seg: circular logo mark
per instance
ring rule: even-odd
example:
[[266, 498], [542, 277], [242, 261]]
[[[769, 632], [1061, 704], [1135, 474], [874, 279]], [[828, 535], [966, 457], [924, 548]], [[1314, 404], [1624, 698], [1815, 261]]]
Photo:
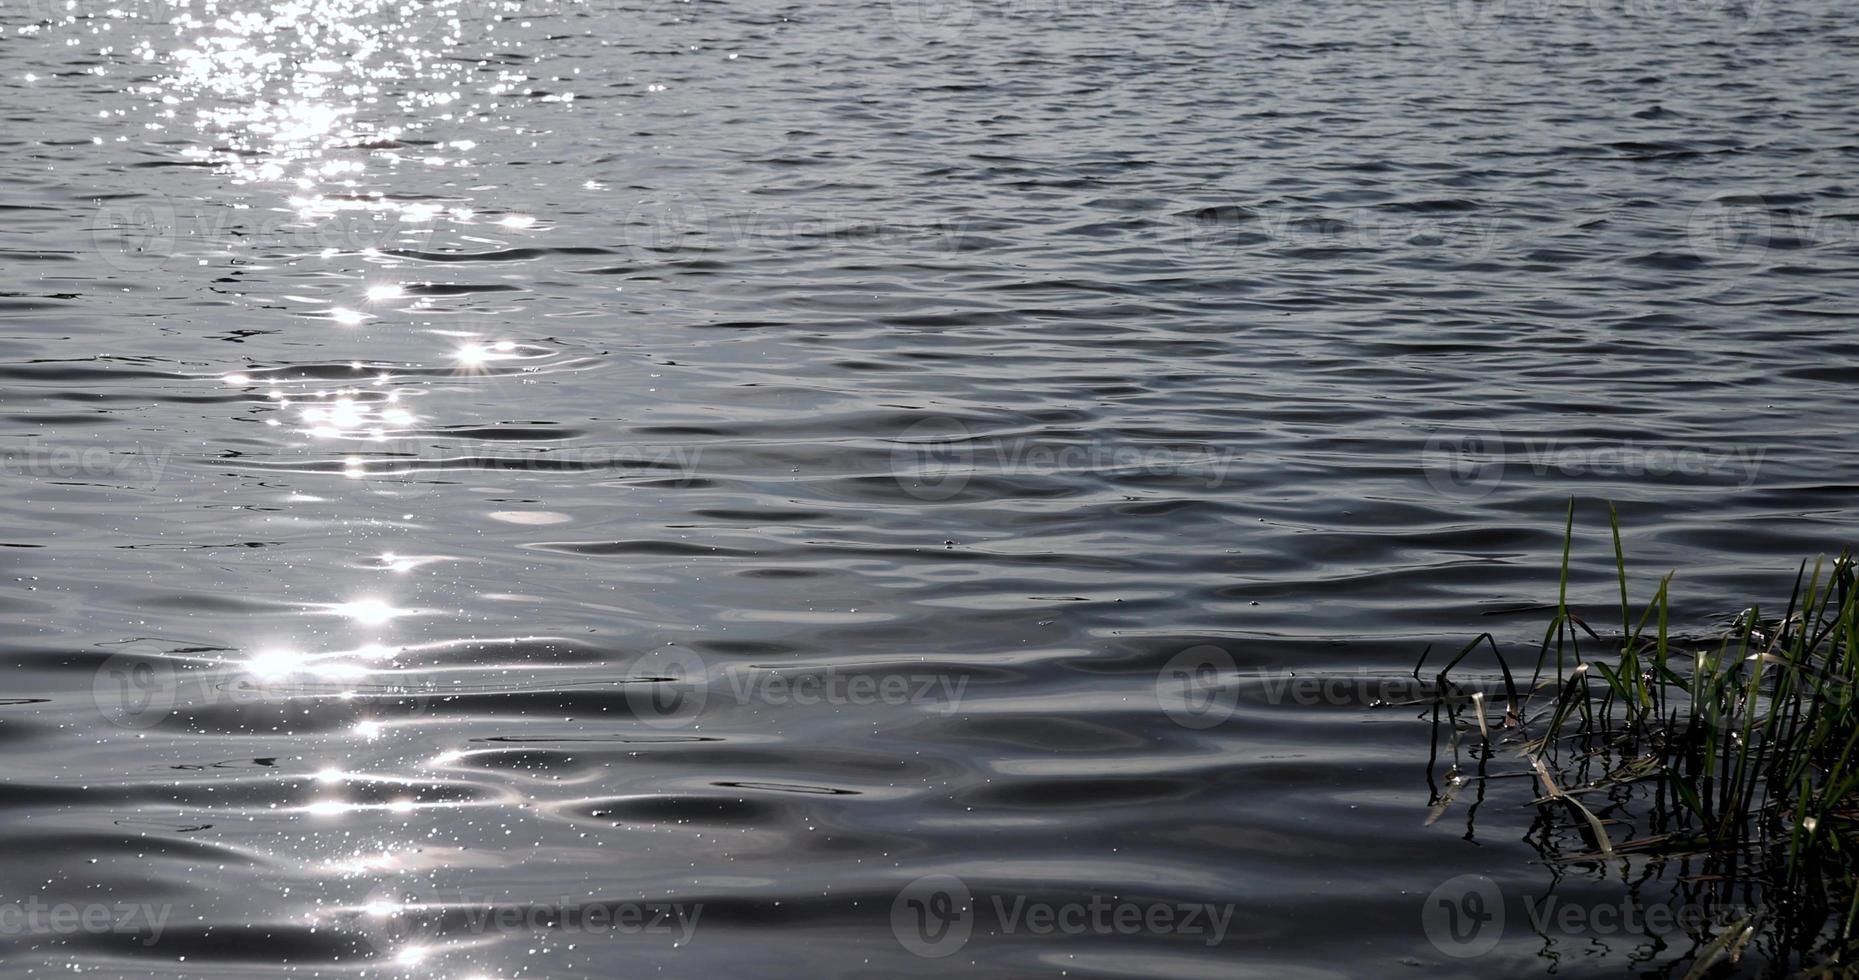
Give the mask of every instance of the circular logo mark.
[[900, 434], [893, 449], [892, 466], [894, 477], [907, 494], [920, 500], [939, 501], [954, 497], [965, 488], [974, 471], [974, 454], [971, 434], [965, 425], [955, 419], [931, 418], [913, 423]]
[[1189, 4], [1190, 7], [1198, 7], [1203, 21], [1200, 26], [1205, 30], [1213, 30], [1224, 26], [1232, 13], [1232, 8], [1236, 5], [1235, 0], [1208, 0], [1204, 3]]
[[1197, 730], [1212, 728], [1228, 720], [1237, 709], [1238, 691], [1232, 681], [1238, 668], [1231, 655], [1222, 648], [1211, 645], [1198, 645], [1177, 653], [1164, 666], [1157, 676], [1155, 688], [1158, 705], [1171, 720], [1182, 727]]
[[627, 242], [636, 250], [646, 253], [676, 252], [681, 249], [695, 246], [710, 226], [708, 209], [703, 200], [693, 195], [674, 194], [669, 196], [639, 202], [628, 214], [624, 223]]
[[974, 909], [971, 892], [960, 878], [946, 874], [933, 874], [916, 879], [899, 892], [892, 905], [890, 918], [893, 934], [901, 945], [912, 954], [927, 958], [946, 957], [960, 950], [968, 940], [973, 929]]
[[1504, 925], [1504, 911], [1502, 893], [1494, 881], [1485, 875], [1467, 874], [1444, 881], [1427, 895], [1421, 915], [1424, 931], [1435, 948], [1450, 958], [1467, 958], [1481, 956], [1491, 951], [1500, 940]]
[[950, 42], [958, 39], [978, 20], [973, 0], [891, 0], [890, 7], [893, 20], [903, 34], [920, 41]]
[[353, 912], [355, 927], [367, 945], [380, 957], [415, 962], [434, 944], [441, 934], [442, 907], [422, 905], [402, 896], [385, 884], [374, 887]]
[[344, 458], [344, 476], [365, 482], [367, 489], [405, 500], [422, 498], [436, 492], [444, 485], [460, 479], [455, 471], [461, 462], [470, 463], [470, 454], [460, 453], [464, 459], [447, 459], [443, 456], [429, 453], [431, 441], [408, 436], [399, 436], [376, 442], [361, 443], [366, 451]]
[[708, 674], [702, 658], [694, 652], [683, 648], [667, 647], [639, 657], [626, 683], [626, 697], [636, 719], [652, 727], [675, 728], [688, 726], [702, 713], [708, 694]]
[[1769, 211], [1755, 199], [1733, 196], [1721, 196], [1706, 201], [1694, 208], [1687, 223], [1687, 236], [1692, 250], [1699, 259], [1720, 262], [1758, 262], [1768, 253], [1774, 229]]
[[[332, 474], [355, 484], [348, 489], [409, 501], [436, 493], [449, 485], [469, 481], [469, 472], [480, 466], [481, 456], [471, 451], [471, 444], [463, 440], [444, 440], [440, 434], [419, 434], [416, 420], [396, 414], [397, 407], [381, 401], [342, 398], [331, 401], [304, 399], [300, 412], [314, 439], [306, 450], [309, 464], [321, 473]], [[479, 361], [460, 368], [461, 374], [482, 370]], [[474, 355], [491, 356], [490, 346], [473, 347]], [[526, 455], [511, 461], [511, 465], [526, 467], [531, 462]], [[486, 387], [500, 383], [494, 374]]]
[[169, 199], [159, 195], [151, 198], [101, 200], [91, 222], [90, 235], [93, 255], [105, 266], [118, 272], [137, 273], [157, 270], [175, 255], [178, 238], [176, 211]]
[[1425, 443], [1422, 455], [1422, 465], [1428, 483], [1436, 490], [1450, 495], [1473, 498], [1483, 497], [1495, 490], [1502, 480], [1506, 452], [1503, 437], [1495, 432], [1451, 432], [1436, 429]]
[[11, 8], [16, 12], [24, 12], [27, 24], [48, 24], [61, 23], [72, 18], [65, 7], [69, 0], [26, 0], [26, 2]]
[[1471, 33], [1485, 30], [1491, 27], [1504, 10], [1504, 0], [1428, 0], [1423, 19], [1432, 32], [1443, 38], [1459, 38]]
[[104, 718], [116, 726], [133, 729], [150, 729], [161, 723], [173, 710], [178, 697], [179, 671], [172, 662], [161, 658], [131, 653], [119, 653], [108, 658], [93, 677], [93, 702]]

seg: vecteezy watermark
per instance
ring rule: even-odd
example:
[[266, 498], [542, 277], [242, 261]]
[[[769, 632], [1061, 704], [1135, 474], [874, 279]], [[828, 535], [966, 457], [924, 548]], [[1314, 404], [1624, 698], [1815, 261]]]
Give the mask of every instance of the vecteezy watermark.
[[152, 947], [158, 942], [173, 909], [169, 903], [88, 903], [48, 902], [37, 896], [30, 896], [23, 902], [0, 902], [0, 937], [66, 936], [84, 934], [137, 934], [143, 946]]
[[335, 437], [356, 439], [351, 450], [340, 455], [341, 476], [362, 482], [365, 488], [404, 499], [423, 496], [444, 487], [490, 473], [493, 478], [520, 473], [611, 473], [614, 478], [664, 480], [674, 485], [697, 478], [703, 447], [649, 444], [607, 447], [551, 447], [548, 451], [517, 455], [504, 452], [474, 452], [471, 440], [385, 435], [378, 440], [344, 429]]
[[40, 25], [44, 23], [58, 23], [73, 15], [77, 9], [76, 0], [26, 0], [18, 4], [8, 4], [0, 9], [0, 23], [8, 23], [23, 36], [37, 33]]
[[663, 728], [677, 728], [692, 725], [703, 712], [710, 693], [712, 679], [707, 665], [700, 655], [686, 648], [668, 646], [643, 655], [634, 662], [624, 683], [626, 700], [636, 719], [648, 725]]
[[1526, 926], [1536, 937], [1577, 939], [1636, 938], [1654, 940], [1673, 934], [1704, 937], [1757, 910], [1747, 905], [1676, 900], [1642, 903], [1626, 892], [1604, 899], [1580, 899], [1552, 894], [1538, 897], [1521, 895], [1509, 896], [1493, 879], [1481, 874], [1465, 874], [1446, 880], [1429, 892], [1420, 911], [1422, 928], [1431, 945], [1446, 956], [1461, 959], [1484, 956], [1502, 941], [1507, 926]]
[[621, 224], [623, 241], [644, 256], [686, 250], [745, 249], [788, 250], [799, 248], [872, 247], [907, 248], [926, 253], [949, 254], [957, 253], [976, 222], [958, 217], [906, 225], [872, 213], [834, 212], [795, 214], [745, 207], [732, 208], [694, 193], [664, 195], [635, 203]]
[[1833, 215], [1807, 213], [1798, 205], [1758, 193], [1726, 193], [1712, 196], [1691, 209], [1685, 231], [1692, 253], [1705, 261], [1729, 264], [1747, 264], [1762, 261], [1774, 247], [1786, 246], [1795, 254], [1790, 261], [1806, 261], [1816, 248], [1833, 248], [1843, 252], [1859, 244], [1859, 220], [1849, 214]]
[[927, 706], [945, 715], [958, 710], [969, 679], [926, 671], [886, 669], [870, 665], [844, 667], [836, 665], [779, 667], [739, 666], [712, 670], [698, 653], [684, 648], [666, 647], [637, 659], [626, 682], [626, 696], [637, 720], [654, 727], [675, 728], [693, 724], [708, 705], [724, 699], [740, 706]]
[[173, 458], [172, 454], [135, 447], [122, 448], [74, 443], [50, 443], [40, 439], [20, 444], [0, 444], [0, 476], [55, 482], [103, 482], [127, 484], [143, 490], [153, 490]]
[[1356, 670], [1294, 672], [1280, 669], [1256, 668], [1242, 675], [1232, 655], [1218, 646], [1204, 644], [1185, 649], [1172, 656], [1157, 674], [1154, 691], [1159, 709], [1175, 723], [1191, 730], [1206, 730], [1230, 720], [1244, 692], [1262, 704], [1278, 706], [1364, 708], [1434, 701], [1443, 695], [1446, 701], [1460, 704], [1472, 698], [1476, 689], [1453, 685], [1443, 692], [1435, 681], [1404, 674]]
[[[954, 42], [975, 31], [1000, 32], [1018, 30], [1015, 25], [1026, 21], [1076, 23], [1083, 20], [1119, 21], [1154, 32], [1174, 27], [1202, 34], [1220, 28], [1229, 18], [1235, 0], [992, 0], [890, 0], [892, 18], [900, 37], [917, 42]], [[1023, 35], [1037, 43], [1031, 34], [1022, 31]]]
[[1485, 876], [1469, 874], [1450, 879], [1435, 887], [1426, 897], [1421, 913], [1423, 931], [1436, 949], [1455, 958], [1467, 958], [1484, 955], [1496, 947], [1501, 938], [1505, 923], [1505, 912], [1502, 892], [1493, 880]]
[[1104, 476], [1186, 479], [1209, 489], [1223, 484], [1233, 457], [1210, 446], [1149, 446], [1122, 444], [1091, 438], [1068, 442], [1039, 441], [1028, 437], [975, 436], [964, 423], [951, 418], [931, 417], [910, 424], [892, 444], [891, 474], [909, 496], [930, 502], [954, 498], [977, 476], [1018, 478], [1087, 473]]
[[1553, 437], [1511, 436], [1492, 430], [1460, 430], [1440, 427], [1429, 436], [1422, 450], [1421, 463], [1425, 478], [1435, 490], [1455, 496], [1477, 498], [1493, 492], [1509, 474], [1527, 473], [1539, 477], [1557, 475], [1571, 477], [1682, 479], [1704, 485], [1749, 487], [1754, 483], [1766, 451], [1765, 447], [1730, 446], [1721, 448], [1645, 443], [1630, 439], [1614, 444], [1577, 443]]
[[418, 901], [384, 886], [372, 890], [360, 906], [330, 913], [336, 919], [347, 918], [376, 952], [406, 964], [418, 963], [436, 946], [449, 937], [551, 932], [596, 938], [631, 937], [665, 937], [679, 946], [693, 939], [704, 911], [702, 902], [600, 901], [566, 896], [546, 901], [512, 904], [505, 898], [461, 892]]
[[105, 265], [121, 272], [143, 272], [158, 269], [173, 258], [180, 237], [179, 220], [171, 200], [161, 195], [101, 199], [89, 227], [93, 254]]
[[317, 661], [288, 651], [263, 651], [240, 663], [193, 663], [151, 653], [123, 652], [108, 657], [93, 676], [92, 703], [109, 724], [132, 730], [154, 729], [182, 710], [192, 712], [214, 707], [246, 708], [266, 705], [281, 706], [319, 700], [350, 702], [368, 706], [391, 707], [396, 716], [419, 715], [446, 690], [437, 682], [385, 682], [371, 678], [372, 672], [355, 660], [389, 658], [391, 649], [380, 647], [356, 651], [356, 657]]
[[1140, 901], [1096, 894], [1080, 899], [1053, 901], [1010, 892], [991, 892], [980, 902], [960, 877], [937, 873], [916, 879], [897, 893], [890, 910], [891, 930], [902, 947], [925, 958], [943, 958], [963, 949], [980, 919], [992, 935], [1070, 936], [1193, 936], [1209, 947], [1220, 945], [1227, 933], [1236, 907], [1231, 903]]
[[319, 252], [419, 251], [429, 244], [442, 213], [389, 207], [320, 210], [314, 207], [262, 210], [210, 206], [204, 202], [185, 202], [160, 194], [101, 197], [87, 227], [92, 254], [105, 268], [122, 273], [142, 273], [194, 264], [211, 255], [276, 251]]
[[1760, 19], [1766, 0], [1427, 0], [1423, 18], [1430, 31], [1444, 39], [1476, 37], [1490, 31], [1559, 25], [1595, 28], [1628, 29], [1666, 23], [1717, 23], [1738, 31], [1747, 30]]
[[1448, 253], [1468, 259], [1493, 255], [1523, 232], [1497, 215], [1484, 213], [1467, 204], [1443, 205], [1436, 213], [1397, 213], [1369, 208], [1326, 210], [1319, 213], [1253, 208], [1240, 205], [1193, 207], [1174, 211], [1147, 226], [1163, 251], [1197, 259], [1235, 254], [1246, 249], [1310, 249], [1362, 251], [1418, 251]]
[[1481, 498], [1495, 490], [1502, 480], [1507, 450], [1502, 435], [1486, 431], [1465, 432], [1438, 429], [1429, 436], [1422, 453], [1422, 467], [1427, 480], [1436, 490], [1458, 496]]
[[1748, 199], [1735, 196], [1719, 196], [1707, 200], [1692, 210], [1687, 223], [1686, 234], [1693, 253], [1703, 260], [1723, 262], [1751, 262], [1760, 260], [1767, 253], [1775, 230], [1773, 216], [1768, 208], [1757, 206]]
[[1296, 672], [1260, 668], [1255, 671], [1252, 679], [1265, 703], [1275, 705], [1357, 707], [1404, 704], [1414, 702], [1432, 702], [1439, 688], [1435, 681], [1418, 679], [1410, 674], [1379, 673], [1361, 670]]
[[584, 934], [675, 936], [679, 943], [688, 942], [695, 933], [703, 912], [703, 903], [648, 902], [589, 903], [565, 897], [550, 906], [496, 906], [467, 905], [463, 918], [468, 931], [546, 930]]
[[1238, 704], [1237, 668], [1233, 657], [1222, 648], [1211, 645], [1198, 645], [1176, 653], [1163, 667], [1156, 678], [1155, 691], [1158, 706], [1176, 725], [1195, 730], [1205, 730], [1223, 723], [1232, 716]]
[[930, 705], [946, 715], [958, 709], [969, 679], [928, 672], [875, 672], [865, 667], [851, 672], [830, 666], [823, 668], [754, 668], [731, 671], [726, 675], [730, 693], [739, 704], [860, 706], [869, 705]]
[[891, 0], [890, 6], [891, 16], [898, 30], [904, 37], [924, 42], [951, 42], [957, 40], [975, 25], [980, 17], [973, 0]]

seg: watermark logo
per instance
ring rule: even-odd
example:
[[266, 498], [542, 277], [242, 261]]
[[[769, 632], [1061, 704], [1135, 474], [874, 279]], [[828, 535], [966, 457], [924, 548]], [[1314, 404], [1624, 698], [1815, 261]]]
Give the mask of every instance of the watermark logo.
[[354, 925], [368, 946], [383, 957], [416, 957], [440, 938], [442, 928], [442, 910], [439, 906], [427, 907], [404, 897], [385, 883], [373, 888], [354, 911]]
[[[1353, 707], [1375, 706], [1434, 701], [1440, 692], [1436, 682], [1417, 678], [1411, 675], [1379, 673], [1362, 670], [1313, 672], [1300, 674], [1260, 668], [1253, 674], [1264, 701], [1274, 705]], [[1455, 687], [1448, 702], [1459, 703], [1470, 697]]]
[[198, 201], [187, 207], [162, 194], [101, 198], [87, 226], [91, 253], [104, 268], [127, 274], [145, 274], [176, 266], [183, 250], [197, 256], [238, 253], [417, 253], [429, 246], [444, 212], [375, 208], [283, 207], [265, 210], [232, 208]]
[[864, 667], [847, 669], [836, 666], [775, 668], [747, 666], [712, 671], [697, 653], [683, 648], [667, 647], [639, 659], [626, 683], [626, 697], [638, 720], [657, 728], [676, 728], [692, 725], [708, 707], [726, 701], [742, 706], [803, 707], [928, 706], [946, 715], [959, 709], [969, 678], [928, 672], [885, 671]]
[[1553, 25], [1624, 30], [1705, 23], [1729, 26], [1733, 30], [1742, 32], [1761, 17], [1764, 0], [1429, 0], [1423, 19], [1429, 29], [1441, 39], [1461, 39], [1500, 29], [1523, 29]]
[[1505, 922], [1504, 902], [1501, 891], [1492, 879], [1484, 875], [1466, 874], [1444, 881], [1429, 893], [1422, 908], [1422, 923], [1426, 936], [1436, 949], [1452, 958], [1471, 958], [1489, 953], [1500, 942]]
[[1465, 873], [1443, 882], [1428, 894], [1420, 911], [1423, 931], [1436, 950], [1457, 960], [1487, 955], [1502, 941], [1507, 925], [1524, 927], [1541, 939], [1561, 938], [1581, 942], [1617, 937], [1644, 940], [1683, 935], [1699, 940], [1720, 932], [1728, 924], [1759, 911], [1759, 907], [1731, 902], [1688, 901], [1674, 895], [1670, 900], [1646, 902], [1625, 891], [1600, 899], [1551, 894], [1539, 897], [1508, 895], [1489, 876]]
[[1096, 894], [1077, 900], [1050, 901], [1023, 894], [995, 892], [978, 901], [964, 881], [955, 875], [936, 874], [916, 879], [899, 892], [891, 905], [892, 934], [905, 949], [924, 958], [944, 958], [963, 949], [980, 920], [985, 920], [989, 934], [1047, 936], [1186, 936], [1198, 938], [1210, 948], [1225, 940], [1236, 906], [1194, 902], [1144, 902]]
[[1501, 435], [1488, 431], [1459, 432], [1437, 429], [1426, 441], [1422, 455], [1422, 466], [1428, 483], [1436, 490], [1450, 495], [1472, 498], [1484, 497], [1496, 489], [1502, 480], [1505, 463], [1505, 444]]
[[1498, 216], [1471, 209], [1414, 214], [1367, 208], [1322, 211], [1317, 213], [1255, 208], [1231, 204], [1177, 210], [1146, 226], [1162, 248], [1197, 259], [1230, 255], [1245, 249], [1355, 251], [1376, 252], [1415, 251], [1455, 255], [1467, 259], [1490, 256], [1515, 239], [1515, 231]]
[[1730, 195], [1721, 195], [1705, 201], [1692, 210], [1686, 228], [1688, 242], [1696, 257], [1715, 262], [1754, 263], [1763, 259], [1768, 252], [1775, 231], [1769, 209], [1747, 198]]
[[740, 669], [726, 672], [729, 692], [738, 705], [752, 704], [814, 706], [928, 705], [947, 715], [958, 710], [969, 678], [930, 673], [847, 671], [831, 666], [821, 669]]
[[23, 900], [0, 903], [0, 937], [42, 938], [81, 935], [122, 934], [139, 936], [142, 946], [153, 947], [158, 943], [172, 912], [171, 904], [133, 903], [87, 903], [49, 902], [36, 895]]
[[625, 688], [625, 696], [637, 720], [656, 728], [679, 728], [692, 724], [703, 712], [709, 693], [708, 670], [702, 656], [687, 648], [667, 646], [641, 656], [634, 664]]
[[122, 273], [145, 273], [158, 270], [176, 254], [180, 232], [180, 221], [173, 202], [163, 194], [150, 197], [114, 198], [101, 200], [90, 221], [89, 231], [93, 254], [106, 267]]
[[457, 2], [442, 2], [433, 5], [433, 12], [462, 25], [490, 25], [500, 21], [519, 21], [532, 17], [548, 17], [559, 16], [567, 5], [573, 5], [573, 0], [457, 0]]
[[693, 194], [675, 193], [638, 202], [629, 212], [623, 223], [626, 241], [634, 249], [649, 258], [661, 253], [701, 247], [712, 222], [709, 208], [701, 196]]
[[387, 440], [382, 444], [366, 444], [368, 449], [343, 456], [342, 475], [348, 479], [360, 481], [367, 490], [409, 501], [430, 495], [459, 478], [454, 471], [480, 465], [474, 461], [490, 458], [505, 462], [503, 457], [486, 457], [461, 452], [449, 454], [434, 450], [433, 440], [404, 437]]
[[925, 42], [949, 42], [957, 40], [977, 22], [978, 17], [973, 0], [890, 0], [890, 14], [899, 31], [909, 38]]
[[[56, 24], [71, 18], [76, 9], [75, 0], [26, 0], [18, 4], [9, 3], [0, 8], [0, 15], [11, 13], [19, 14], [24, 22], [35, 27], [40, 24], [49, 23]], [[37, 33], [29, 28], [21, 28], [21, 34]]]
[[958, 952], [969, 940], [974, 924], [975, 913], [972, 895], [964, 882], [954, 875], [936, 874], [918, 878], [899, 892], [892, 904], [890, 917], [893, 934], [906, 950], [924, 958], [941, 958]]
[[513, 904], [492, 895], [471, 895], [459, 890], [450, 901], [415, 901], [384, 885], [374, 888], [359, 906], [336, 914], [351, 919], [364, 942], [379, 956], [407, 966], [420, 962], [447, 937], [550, 932], [595, 938], [663, 936], [682, 946], [693, 938], [704, 911], [703, 903], [617, 901], [605, 902], [564, 896], [540, 902]]
[[941, 501], [954, 497], [964, 489], [974, 472], [975, 458], [971, 433], [961, 421], [945, 418], [930, 418], [915, 422], [901, 433], [893, 449], [892, 470], [900, 486], [911, 496], [928, 501]]
[[0, 475], [53, 482], [94, 481], [120, 482], [145, 490], [154, 490], [173, 456], [164, 452], [151, 452], [135, 447], [120, 449], [105, 446], [50, 443], [36, 440], [22, 445], [0, 447]]
[[[1130, 27], [1154, 31], [1167, 27], [1204, 32], [1216, 30], [1225, 24], [1235, 4], [1232, 0], [1006, 0], [982, 5], [972, 0], [891, 0], [891, 17], [904, 37], [921, 42], [954, 42], [982, 25], [984, 15], [990, 22], [988, 29], [1026, 34], [1022, 22], [1075, 22], [1085, 19], [1121, 21]], [[1105, 53], [1127, 49], [1105, 47]]]
[[901, 490], [919, 500], [942, 501], [957, 496], [980, 474], [1005, 478], [1032, 478], [1087, 474], [1110, 478], [1189, 480], [1208, 489], [1222, 485], [1234, 457], [1207, 445], [1166, 446], [1113, 443], [1083, 435], [1070, 442], [1064, 433], [1043, 438], [975, 436], [960, 420], [934, 417], [912, 422], [892, 444], [891, 471]]
[[631, 478], [689, 481], [698, 474], [703, 448], [666, 445], [642, 445], [630, 447], [560, 447], [516, 457], [495, 452], [478, 452], [474, 441], [430, 435], [372, 438], [365, 429], [330, 430], [331, 435], [354, 442], [354, 450], [334, 458], [320, 452], [312, 463], [322, 472], [334, 471], [348, 479], [359, 481], [366, 489], [405, 500], [420, 498], [487, 474], [500, 479], [514, 472], [537, 472], [608, 471]]
[[[636, 203], [624, 221], [626, 245], [643, 260], [682, 250], [780, 252], [828, 248], [895, 249], [945, 255], [959, 253], [977, 221], [966, 216], [944, 217], [930, 221], [900, 222], [881, 212], [837, 209], [785, 211], [763, 201], [741, 201], [739, 196], [714, 191], [708, 196], [693, 192], [676, 192]], [[796, 137], [772, 152], [774, 156], [834, 162], [849, 183], [890, 182], [891, 176], [859, 174], [860, 167], [883, 165], [866, 158], [863, 151], [813, 136], [804, 141]]]
[[1762, 262], [1773, 249], [1790, 249], [1790, 263], [1812, 263], [1820, 256], [1844, 256], [1859, 244], [1859, 219], [1848, 213], [1817, 213], [1807, 210], [1805, 203], [1797, 198], [1776, 198], [1757, 193], [1722, 193], [1697, 204], [1689, 214], [1685, 230], [1690, 251], [1699, 259], [1715, 263], [1747, 265]]
[[[188, 664], [155, 654], [122, 651], [107, 658], [93, 676], [92, 701], [100, 716], [114, 726], [131, 730], [153, 730], [181, 710], [198, 711], [214, 708], [250, 709], [268, 704], [280, 710], [293, 703], [325, 701], [391, 706], [396, 716], [422, 715], [445, 690], [437, 681], [383, 683], [369, 679], [372, 671], [351, 660], [326, 658], [287, 651], [264, 651], [243, 662]], [[365, 723], [365, 731], [378, 732], [378, 724]]]
[[1428, 483], [1441, 494], [1474, 499], [1490, 495], [1509, 475], [1528, 474], [1535, 477], [1674, 480], [1712, 486], [1753, 487], [1766, 451], [1765, 447], [1706, 447], [1642, 443], [1631, 439], [1609, 444], [1574, 443], [1552, 437], [1513, 437], [1487, 430], [1459, 431], [1442, 427], [1429, 435], [1421, 455], [1421, 468]]
[[664, 936], [679, 945], [692, 941], [705, 908], [702, 903], [655, 902], [603, 902], [563, 897], [550, 902], [520, 905], [498, 904], [490, 899], [462, 901], [461, 929], [471, 934], [494, 932], [535, 934], [545, 931], [595, 937], [632, 936]]
[[1503, 0], [1428, 0], [1423, 17], [1424, 21], [1430, 30], [1443, 37], [1453, 37], [1468, 32], [1486, 29], [1495, 23], [1504, 8]]
[[143, 730], [154, 728], [169, 716], [177, 703], [179, 686], [178, 669], [172, 660], [135, 653], [119, 653], [108, 657], [93, 677], [92, 702], [106, 721], [121, 728]]
[[1215, 727], [1227, 721], [1237, 709], [1238, 693], [1236, 684], [1237, 666], [1232, 655], [1218, 646], [1198, 645], [1175, 654], [1164, 666], [1156, 678], [1155, 691], [1159, 707], [1174, 723], [1188, 729], [1203, 730]]

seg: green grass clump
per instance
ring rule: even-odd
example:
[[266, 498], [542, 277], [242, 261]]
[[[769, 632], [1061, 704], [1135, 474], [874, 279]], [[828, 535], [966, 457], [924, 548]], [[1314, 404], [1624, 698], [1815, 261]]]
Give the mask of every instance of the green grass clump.
[[[1851, 553], [1801, 564], [1789, 600], [1778, 618], [1752, 606], [1711, 636], [1677, 635], [1670, 630], [1670, 573], [1635, 615], [1616, 515], [1611, 524], [1619, 590], [1620, 632], [1602, 636], [1568, 604], [1568, 571], [1574, 524], [1571, 501], [1558, 598], [1523, 694], [1489, 632], [1467, 644], [1438, 674], [1434, 715], [1452, 734], [1453, 761], [1447, 791], [1434, 790], [1436, 820], [1469, 783], [1484, 797], [1486, 780], [1527, 773], [1542, 790], [1532, 805], [1573, 833], [1542, 835], [1544, 857], [1556, 866], [1588, 865], [1614, 869], [1635, 888], [1655, 875], [1691, 899], [1756, 910], [1730, 920], [1692, 952], [1694, 976], [1722, 968], [1753, 948], [1777, 971], [1850, 972], [1859, 960], [1859, 642], [1859, 595]], [[1491, 650], [1504, 674], [1504, 692], [1491, 698], [1454, 683], [1449, 673], [1482, 647]], [[1476, 740], [1477, 775], [1463, 774], [1457, 761], [1461, 742]], [[1490, 763], [1517, 763], [1517, 772], [1490, 773]]]

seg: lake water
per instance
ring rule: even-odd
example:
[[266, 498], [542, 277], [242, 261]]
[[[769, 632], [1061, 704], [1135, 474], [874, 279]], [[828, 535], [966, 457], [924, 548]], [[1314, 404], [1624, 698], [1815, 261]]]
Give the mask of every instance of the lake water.
[[[1637, 596], [1676, 568], [1677, 618], [1693, 629], [1786, 594], [1798, 559], [1838, 547], [1856, 517], [1859, 28], [1831, 0], [1228, 2], [1224, 0], [408, 1], [10, 0], [0, 10], [0, 218], [1, 620], [0, 971], [9, 976], [252, 977], [1393, 976], [1616, 975], [1632, 957], [1670, 965], [1683, 937], [1601, 923], [1620, 884], [1568, 871], [1557, 892], [1589, 918], [1535, 929], [1553, 875], [1535, 861], [1528, 779], [1494, 779], [1474, 826], [1462, 805], [1428, 825], [1430, 721], [1403, 677], [1420, 653], [1491, 630], [1521, 657], [1554, 598], [1565, 508], [1576, 498], [1575, 598], [1607, 622], [1613, 587], [1605, 500], [1619, 506]], [[1472, 902], [1459, 875], [1485, 875], [1502, 893]]]

